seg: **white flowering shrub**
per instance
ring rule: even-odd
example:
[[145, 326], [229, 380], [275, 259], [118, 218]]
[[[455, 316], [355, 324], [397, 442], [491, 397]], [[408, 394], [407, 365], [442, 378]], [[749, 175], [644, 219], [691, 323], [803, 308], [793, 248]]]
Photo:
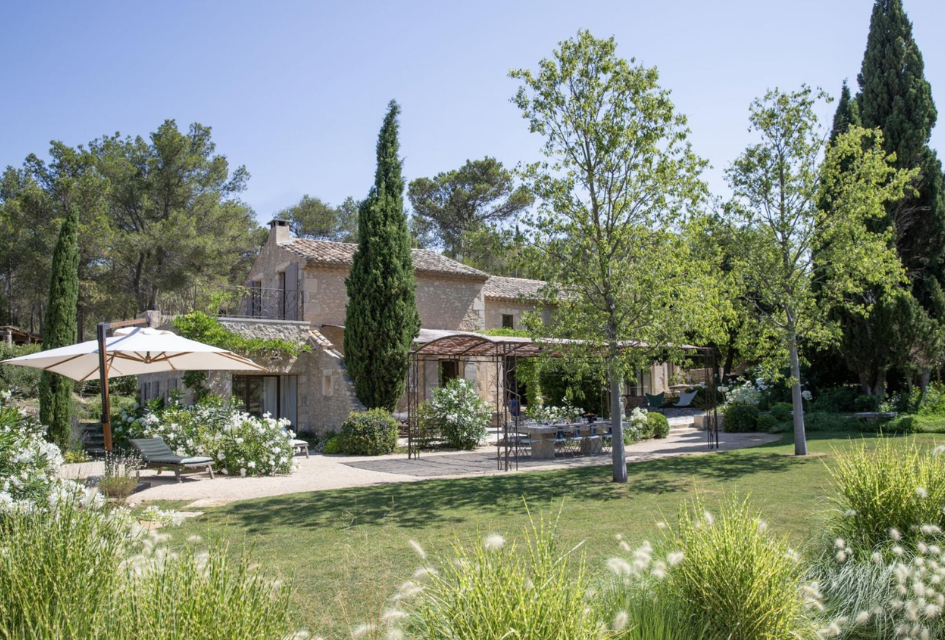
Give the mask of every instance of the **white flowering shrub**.
[[243, 476], [288, 474], [292, 469], [293, 450], [290, 442], [295, 435], [288, 429], [290, 423], [284, 419], [274, 419], [268, 413], [259, 419], [245, 413], [232, 411], [227, 413], [225, 421], [212, 429], [203, 432], [199, 450], [203, 454], [215, 458], [215, 466], [224, 473]]
[[586, 413], [584, 409], [567, 403], [561, 406], [543, 405], [539, 403], [534, 406], [529, 406], [526, 410], [526, 415], [530, 418], [539, 422], [554, 423], [574, 422], [581, 418]]
[[175, 404], [159, 410], [146, 409], [142, 415], [126, 414], [122, 416], [121, 433], [123, 439], [160, 437], [180, 455], [202, 455], [212, 457], [215, 462], [214, 467], [225, 474], [244, 476], [287, 474], [292, 470], [293, 449], [290, 442], [294, 436], [286, 419], [276, 419], [267, 414], [260, 418], [212, 402], [189, 407]]
[[438, 423], [443, 437], [451, 447], [462, 449], [474, 449], [485, 438], [492, 414], [490, 407], [479, 395], [476, 389], [465, 378], [455, 378], [448, 381], [446, 385], [435, 390], [430, 405], [430, 417]]
[[19, 501], [43, 501], [56, 482], [56, 476], [63, 462], [59, 448], [44, 439], [45, 430], [36, 417], [21, 409], [10, 406], [11, 392], [5, 391], [0, 394], [0, 506], [6, 506]]
[[748, 379], [739, 384], [725, 387], [725, 400], [726, 404], [740, 404], [757, 407], [760, 403], [762, 399], [762, 393], [768, 388], [760, 378], [754, 383]]
[[648, 410], [639, 407], [635, 407], [630, 414], [629, 419], [624, 422], [624, 440], [625, 444], [630, 444], [649, 437], [649, 427]]

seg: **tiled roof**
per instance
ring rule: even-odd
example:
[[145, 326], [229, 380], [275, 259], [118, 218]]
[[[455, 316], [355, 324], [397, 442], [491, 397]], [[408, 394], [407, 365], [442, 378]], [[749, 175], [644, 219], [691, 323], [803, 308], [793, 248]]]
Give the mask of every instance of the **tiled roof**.
[[[357, 244], [294, 238], [286, 242], [279, 243], [280, 246], [306, 259], [309, 264], [348, 266], [352, 264], [353, 256], [357, 248]], [[476, 278], [482, 280], [489, 278], [488, 274], [441, 255], [434, 251], [422, 249], [412, 249], [412, 257], [415, 271], [423, 273], [433, 273]]]
[[535, 300], [541, 297], [539, 290], [546, 285], [545, 281], [509, 277], [491, 276], [484, 286], [483, 291], [486, 298], [513, 300], [523, 299], [528, 300]]
[[328, 338], [324, 336], [321, 332], [314, 328], [310, 328], [309, 333], [310, 339], [321, 348], [330, 349], [334, 346]]

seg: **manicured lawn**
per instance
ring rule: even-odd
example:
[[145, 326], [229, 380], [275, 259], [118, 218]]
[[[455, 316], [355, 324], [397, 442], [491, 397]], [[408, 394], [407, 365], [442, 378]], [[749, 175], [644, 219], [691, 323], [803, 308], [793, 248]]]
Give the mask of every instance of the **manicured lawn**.
[[[851, 446], [863, 434], [812, 434], [807, 459], [794, 458], [791, 438], [757, 448], [702, 456], [659, 460], [629, 465], [629, 484], [622, 486], [611, 483], [609, 466], [561, 471], [520, 473], [504, 476], [432, 481], [301, 494], [242, 502], [206, 511], [206, 517], [185, 523], [175, 540], [192, 534], [226, 536], [236, 548], [250, 543], [264, 571], [293, 575], [299, 624], [332, 638], [347, 637], [350, 627], [366, 621], [417, 567], [417, 557], [407, 541], [414, 539], [432, 554], [449, 553], [450, 544], [497, 532], [514, 539], [528, 520], [525, 502], [532, 513], [555, 514], [562, 546], [584, 542], [589, 563], [596, 571], [616, 547], [616, 533], [636, 542], [657, 537], [656, 521], [672, 520], [680, 503], [697, 491], [707, 495], [710, 503], [730, 491], [749, 496], [775, 530], [782, 533], [801, 549], [819, 535], [822, 514], [830, 508], [828, 465], [832, 463], [832, 452]], [[935, 436], [917, 436], [922, 443], [935, 443]]]

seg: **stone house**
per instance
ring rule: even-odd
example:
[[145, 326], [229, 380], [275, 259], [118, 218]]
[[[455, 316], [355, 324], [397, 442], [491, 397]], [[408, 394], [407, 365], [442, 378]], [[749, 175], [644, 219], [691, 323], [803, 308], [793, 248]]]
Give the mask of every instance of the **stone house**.
[[[287, 221], [275, 220], [270, 223], [270, 233], [244, 283], [247, 292], [241, 304], [239, 317], [219, 317], [219, 321], [229, 330], [248, 336], [287, 339], [307, 344], [310, 350], [294, 358], [258, 362], [270, 369], [267, 374], [233, 374], [211, 371], [209, 386], [214, 393], [233, 398], [251, 413], [269, 413], [290, 419], [299, 431], [321, 432], [338, 428], [350, 411], [363, 408], [356, 397], [344, 363], [343, 342], [347, 297], [345, 281], [358, 245], [291, 237]], [[476, 331], [500, 327], [520, 327], [523, 312], [534, 309], [541, 281], [492, 276], [430, 250], [413, 249], [417, 305], [423, 329]], [[183, 392], [185, 402], [190, 400], [178, 373], [142, 375], [139, 383], [142, 401], [165, 396], [176, 389]], [[474, 382], [479, 377], [477, 367], [454, 361], [446, 361], [424, 373], [424, 384], [431, 388], [461, 374]]]
[[[258, 414], [267, 412], [289, 419], [298, 431], [322, 432], [337, 429], [350, 411], [364, 408], [355, 396], [352, 382], [345, 367], [343, 339], [347, 299], [346, 280], [357, 245], [291, 237], [287, 220], [272, 220], [269, 235], [245, 281], [245, 295], [241, 303], [239, 317], [222, 317], [218, 320], [230, 331], [253, 337], [281, 338], [307, 344], [310, 350], [294, 358], [258, 362], [270, 370], [265, 374], [234, 374], [211, 371], [209, 384], [214, 393], [235, 399], [247, 411]], [[423, 329], [472, 331], [521, 327], [523, 313], [535, 310], [543, 281], [493, 276], [429, 250], [413, 249], [417, 306]], [[477, 384], [483, 397], [491, 401], [495, 386], [495, 373], [476, 363], [453, 359], [426, 363], [419, 377], [429, 399], [432, 389], [459, 375]], [[142, 401], [163, 396], [176, 389], [186, 394], [178, 373], [141, 375], [140, 385]], [[642, 376], [640, 392], [664, 385], [668, 377], [659, 364]], [[406, 393], [397, 409], [406, 410]]]

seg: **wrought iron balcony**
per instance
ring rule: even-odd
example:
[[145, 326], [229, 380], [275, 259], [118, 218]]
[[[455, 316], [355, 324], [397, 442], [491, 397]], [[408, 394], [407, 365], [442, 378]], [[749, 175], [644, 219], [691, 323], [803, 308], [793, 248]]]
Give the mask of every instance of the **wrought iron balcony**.
[[162, 296], [159, 301], [159, 311], [165, 316], [183, 315], [196, 311], [201, 311], [213, 316], [286, 320], [304, 320], [307, 298], [306, 292], [256, 287], [220, 287], [212, 289], [194, 287]]

